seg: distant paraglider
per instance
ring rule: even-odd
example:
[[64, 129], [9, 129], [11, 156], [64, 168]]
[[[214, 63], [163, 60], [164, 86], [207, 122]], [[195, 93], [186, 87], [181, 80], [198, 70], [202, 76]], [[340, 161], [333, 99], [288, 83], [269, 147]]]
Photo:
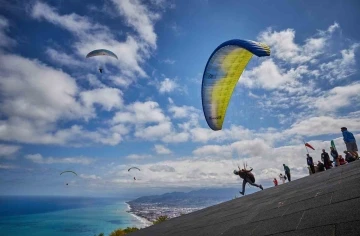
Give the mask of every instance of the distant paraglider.
[[225, 42], [218, 46], [211, 55], [206, 65], [202, 81], [202, 103], [204, 115], [209, 126], [213, 131], [221, 130], [224, 120], [227, 108], [234, 89], [241, 75], [251, 58], [253, 54], [259, 57], [270, 56], [270, 49], [267, 45], [249, 40], [234, 39]]
[[[61, 175], [65, 173], [71, 173], [77, 176], [78, 176], [76, 172], [72, 171], [64, 171], [59, 174]], [[68, 183], [65, 184], [68, 185]]]
[[[128, 169], [128, 172], [130, 172], [130, 170], [136, 169], [134, 170], [142, 171], [137, 167], [132, 167]], [[134, 181], [137, 180], [135, 176], [133, 177]]]
[[[86, 55], [86, 58], [88, 58], [96, 56], [107, 56], [112, 57], [118, 59], [118, 58], [116, 54], [108, 50], [104, 49], [96, 49], [98, 50], [94, 50], [90, 52]], [[103, 73], [103, 68], [100, 67], [99, 70], [100, 73]]]

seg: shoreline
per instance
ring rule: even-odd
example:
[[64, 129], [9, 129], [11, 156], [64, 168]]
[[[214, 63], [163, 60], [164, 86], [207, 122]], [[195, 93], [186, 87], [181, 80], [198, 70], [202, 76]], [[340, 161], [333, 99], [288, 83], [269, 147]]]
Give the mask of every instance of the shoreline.
[[125, 203], [127, 206], [128, 210], [126, 212], [131, 215], [135, 218], [141, 222], [142, 227], [148, 227], [152, 225], [152, 222], [148, 221], [147, 219], [137, 215], [135, 213], [131, 212], [130, 213], [131, 209], [130, 205], [126, 202]]

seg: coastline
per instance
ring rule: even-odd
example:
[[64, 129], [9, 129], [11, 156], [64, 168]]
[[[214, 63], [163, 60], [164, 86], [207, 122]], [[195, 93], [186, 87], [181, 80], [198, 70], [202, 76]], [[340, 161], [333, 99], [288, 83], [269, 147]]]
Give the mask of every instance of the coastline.
[[141, 225], [143, 228], [148, 227], [152, 225], [152, 222], [151, 222], [144, 218], [139, 216], [132, 212], [131, 211], [131, 207], [127, 202], [123, 202], [127, 205], [128, 210], [126, 212], [128, 213], [141, 222]]

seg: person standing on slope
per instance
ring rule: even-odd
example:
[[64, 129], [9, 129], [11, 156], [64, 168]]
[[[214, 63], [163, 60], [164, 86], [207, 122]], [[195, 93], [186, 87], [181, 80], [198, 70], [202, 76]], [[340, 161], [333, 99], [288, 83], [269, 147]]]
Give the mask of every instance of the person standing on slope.
[[279, 177], [282, 182], [282, 184], [284, 184], [286, 180], [286, 176], [285, 176], [281, 173], [280, 172]]
[[283, 164], [285, 172], [285, 174], [287, 177], [289, 182], [291, 182], [291, 179], [290, 168], [284, 164]]
[[322, 149], [321, 159], [323, 162], [325, 166], [326, 171], [327, 170], [331, 168], [331, 163], [329, 155], [325, 150], [326, 149]]
[[278, 182], [276, 178], [274, 178], [273, 182], [275, 187], [276, 186], [278, 185]]
[[335, 147], [330, 147], [331, 151], [330, 153], [333, 158], [333, 160], [335, 164], [336, 167], [340, 165], [339, 162], [338, 156], [339, 157], [338, 153], [336, 149], [333, 148]]
[[239, 168], [239, 171], [236, 170], [235, 169], [233, 173], [236, 175], [239, 175], [243, 180], [242, 189], [243, 190], [238, 192], [242, 195], [244, 195], [245, 191], [245, 187], [246, 183], [248, 183], [253, 186], [260, 188], [262, 191], [263, 189], [262, 185], [259, 185], [255, 184], [255, 179], [254, 175], [250, 172], [254, 169], [251, 168], [250, 170], [242, 169]]
[[307, 163], [309, 166], [311, 170], [311, 173], [314, 174], [315, 173], [315, 169], [313, 161], [313, 159], [308, 153], [307, 156]]
[[357, 160], [359, 156], [357, 152], [358, 150], [356, 142], [354, 135], [350, 132], [348, 131], [346, 127], [342, 127], [341, 130], [343, 135], [343, 139], [346, 145], [347, 151], [351, 153]]

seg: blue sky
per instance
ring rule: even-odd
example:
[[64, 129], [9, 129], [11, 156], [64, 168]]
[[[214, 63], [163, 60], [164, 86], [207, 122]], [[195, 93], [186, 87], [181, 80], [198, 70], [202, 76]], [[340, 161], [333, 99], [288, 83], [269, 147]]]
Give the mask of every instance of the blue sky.
[[[1, 1], [0, 18], [0, 170], [2, 174], [0, 189], [2, 194], [31, 195], [136, 195], [205, 187], [220, 187], [239, 186], [239, 180], [231, 171], [245, 162], [254, 169], [258, 181], [267, 184], [282, 171], [282, 162], [291, 166], [294, 179], [307, 175], [303, 139], [309, 142], [317, 149], [311, 153], [315, 160], [320, 160], [320, 149], [329, 147], [330, 140], [334, 139], [339, 150], [345, 150], [339, 127], [346, 126], [360, 139], [360, 123], [359, 102], [360, 98], [359, 67], [360, 33], [356, 30], [360, 17], [357, 10], [360, 6], [358, 1], [254, 1], [191, 1], [137, 0], [71, 1]], [[222, 131], [212, 131], [207, 125], [202, 113], [201, 98], [201, 81], [204, 68], [210, 54], [222, 42], [235, 38], [255, 40], [269, 45], [272, 52], [269, 58], [253, 58], [242, 75], [230, 102]], [[104, 47], [117, 54], [119, 60], [106, 57], [84, 58], [88, 51]], [[142, 170], [138, 175], [139, 181], [134, 182], [126, 169], [135, 165]], [[59, 176], [60, 172], [69, 169], [76, 171], [79, 177]], [[100, 74], [97, 70], [101, 65], [106, 73]]]

